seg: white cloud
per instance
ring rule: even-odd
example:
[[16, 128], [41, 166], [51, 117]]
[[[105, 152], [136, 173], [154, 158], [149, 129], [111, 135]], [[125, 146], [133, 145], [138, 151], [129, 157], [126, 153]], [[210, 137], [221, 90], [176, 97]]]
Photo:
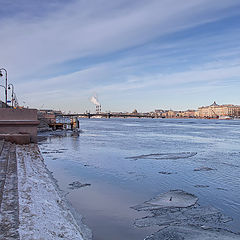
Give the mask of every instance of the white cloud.
[[[149, 72], [144, 71], [145, 66], [163, 62], [169, 62], [169, 68], [174, 60], [171, 56], [171, 53], [193, 44], [203, 44], [203, 39], [196, 39], [190, 35], [185, 42], [165, 42], [161, 45], [155, 42], [156, 38], [188, 28], [220, 19], [235, 13], [234, 6], [239, 6], [239, 0], [193, 0], [189, 1], [183, 0], [148, 0], [130, 1], [122, 0], [114, 1], [104, 0], [86, 1], [80, 0], [69, 3], [64, 7], [63, 5], [54, 12], [49, 11], [41, 16], [34, 17], [34, 13], [28, 13], [28, 17], [21, 15], [0, 19], [0, 51], [1, 55], [0, 66], [8, 68], [10, 82], [16, 83], [17, 90], [23, 98], [28, 97], [33, 104], [40, 100], [53, 101], [53, 106], [59, 97], [66, 98], [63, 102], [67, 104], [70, 99], [80, 99], [79, 95], [86, 97], [95, 92], [109, 93], [115, 91], [126, 91], [160, 86], [167, 87], [182, 83], [222, 81], [240, 74], [239, 65], [212, 62], [190, 69], [175, 70], [171, 73]], [[148, 53], [122, 57], [118, 55], [116, 59], [103, 61], [99, 64], [92, 64], [90, 60], [126, 49], [144, 44], [153, 49]], [[89, 66], [76, 68], [71, 72], [68, 61], [88, 58]], [[217, 38], [210, 33], [204, 44], [208, 45], [210, 37], [213, 43]], [[158, 51], [170, 50], [159, 58], [159, 54], [154, 54], [154, 47]], [[64, 64], [68, 65], [70, 73], [58, 76], [64, 71]], [[55, 70], [55, 77], [44, 77], [52, 72], [52, 66]], [[231, 7], [234, 9], [230, 12], [224, 10]], [[62, 68], [58, 74], [57, 67]], [[181, 60], [188, 57], [184, 55]]]
[[[7, 67], [14, 78], [25, 76], [30, 73], [34, 73], [52, 65], [62, 63], [72, 59], [112, 52], [143, 43], [161, 35], [212, 20], [216, 18], [214, 14], [217, 10], [221, 10], [229, 6], [236, 4], [236, 1], [220, 1], [214, 0], [210, 3], [206, 0], [178, 1], [174, 0], [150, 1], [141, 1], [141, 4], [136, 3], [128, 6], [128, 2], [124, 1], [111, 2], [113, 1], [102, 0], [93, 2], [87, 1], [77, 1], [58, 11], [48, 15], [44, 18], [33, 19], [33, 22], [16, 18], [4, 20], [0, 23], [0, 35], [1, 43], [0, 47], [1, 57], [0, 64]], [[122, 2], [122, 8], [118, 8]]]
[[120, 91], [125, 91], [141, 89], [145, 89], [150, 87], [154, 88], [158, 87], [158, 89], [164, 91], [168, 88], [176, 88], [183, 84], [190, 84], [192, 83], [200, 85], [209, 84], [220, 85], [228, 80], [230, 82], [234, 79], [240, 77], [240, 64], [236, 62], [222, 62], [210, 62], [207, 64], [203, 64], [195, 68], [183, 71], [179, 71], [174, 73], [168, 74], [150, 74], [143, 76], [129, 76], [126, 81], [119, 83], [111, 84], [103, 86], [96, 86], [98, 87], [91, 90], [92, 91], [97, 91], [104, 93], [110, 92], [115, 90]]

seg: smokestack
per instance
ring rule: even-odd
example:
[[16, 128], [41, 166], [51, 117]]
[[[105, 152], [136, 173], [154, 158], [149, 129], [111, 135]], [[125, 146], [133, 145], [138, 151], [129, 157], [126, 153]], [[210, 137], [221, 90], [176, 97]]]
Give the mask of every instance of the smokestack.
[[101, 113], [101, 105], [96, 105], [96, 112], [97, 114]]
[[98, 100], [97, 96], [95, 95], [96, 96], [92, 96], [90, 101], [94, 104], [95, 104], [96, 108], [96, 112], [97, 114], [101, 113], [101, 105]]

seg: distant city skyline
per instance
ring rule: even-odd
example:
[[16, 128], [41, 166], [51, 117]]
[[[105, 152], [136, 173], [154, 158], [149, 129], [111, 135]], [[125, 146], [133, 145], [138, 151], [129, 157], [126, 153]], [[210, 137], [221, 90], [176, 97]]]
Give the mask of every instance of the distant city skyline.
[[[9, 83], [13, 83], [20, 103], [31, 107], [52, 109], [76, 112], [95, 111], [95, 106], [91, 101], [91, 97], [97, 95], [103, 111], [126, 111], [130, 112], [136, 109], [140, 112], [144, 112], [159, 109], [187, 110], [209, 105], [214, 101], [220, 104], [233, 104], [240, 105], [240, 30], [239, 26], [240, 18], [240, 2], [236, 0], [193, 0], [189, 1], [181, 0], [135, 0], [131, 1], [121, 0], [112, 1], [108, 0], [99, 0], [89, 1], [79, 0], [59, 1], [36, 0], [8, 1], [0, 0], [1, 5], [0, 14], [0, 66], [8, 70]], [[0, 88], [0, 96], [3, 101], [3, 90]], [[0, 84], [4, 83], [1, 77]]]

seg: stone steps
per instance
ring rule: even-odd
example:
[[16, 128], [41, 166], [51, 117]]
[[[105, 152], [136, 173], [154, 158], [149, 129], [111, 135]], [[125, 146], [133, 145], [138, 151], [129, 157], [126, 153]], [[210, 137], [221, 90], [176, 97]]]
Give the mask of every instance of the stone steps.
[[2, 141], [1, 140], [0, 147], [0, 208], [1, 206], [2, 200], [4, 187], [5, 183], [6, 177], [7, 172], [8, 158], [10, 143]]
[[[18, 227], [19, 225], [19, 211], [18, 188], [17, 168], [16, 153], [16, 145], [8, 142], [4, 142], [4, 144], [0, 153], [0, 182], [1, 180], [0, 187], [0, 239], [8, 240], [19, 239]], [[0, 143], [0, 151], [2, 145]]]
[[4, 140], [0, 140], [0, 157], [3, 149], [4, 144]]

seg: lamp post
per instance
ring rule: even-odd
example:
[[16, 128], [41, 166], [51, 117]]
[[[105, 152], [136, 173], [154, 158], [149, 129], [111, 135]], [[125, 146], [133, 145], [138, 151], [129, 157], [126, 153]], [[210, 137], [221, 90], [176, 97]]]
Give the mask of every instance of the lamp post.
[[5, 85], [6, 87], [4, 87], [5, 89], [5, 96], [6, 108], [7, 106], [7, 71], [5, 68], [1, 68], [0, 71], [0, 77], [4, 76], [3, 75], [2, 71], [6, 72], [5, 73]]
[[14, 95], [14, 103], [15, 107], [18, 107], [18, 100], [15, 92]]
[[[12, 84], [8, 84], [8, 88], [9, 90], [12, 89], [12, 93], [11, 95], [12, 101], [11, 99], [12, 104], [12, 108], [13, 108], [14, 96], [14, 85]], [[10, 86], [11, 86], [11, 87], [10, 88]]]
[[[0, 87], [4, 88], [6, 91], [6, 87], [2, 85], [0, 85]], [[7, 106], [6, 105], [6, 107], [7, 107]]]

